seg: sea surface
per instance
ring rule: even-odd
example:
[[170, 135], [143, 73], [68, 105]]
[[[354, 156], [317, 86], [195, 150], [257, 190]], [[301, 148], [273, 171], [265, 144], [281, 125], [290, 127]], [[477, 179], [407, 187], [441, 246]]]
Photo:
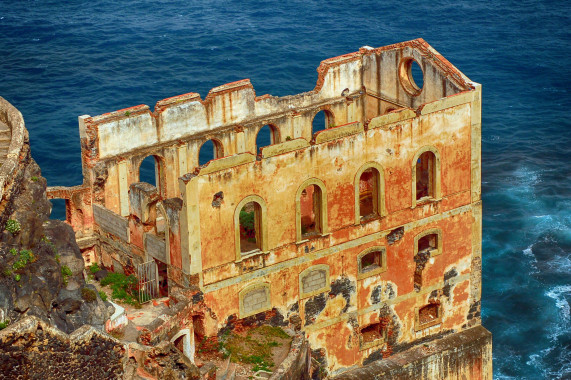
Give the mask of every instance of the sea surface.
[[[153, 107], [157, 100], [194, 91], [205, 97], [211, 87], [250, 77], [257, 94], [287, 95], [312, 90], [317, 78], [316, 68], [323, 59], [355, 51], [366, 44], [375, 47], [422, 37], [474, 81], [483, 84], [483, 192], [484, 216], [483, 249], [483, 323], [494, 335], [494, 377], [498, 379], [571, 379], [571, 120], [571, 1], [466, 1], [298, 1], [142, 1], [124, 0], [58, 1], [0, 0], [0, 94], [23, 112], [34, 155], [50, 185], [79, 185], [82, 181], [77, 116], [99, 114], [143, 103]], [[62, 218], [62, 203], [55, 203], [54, 216]]]

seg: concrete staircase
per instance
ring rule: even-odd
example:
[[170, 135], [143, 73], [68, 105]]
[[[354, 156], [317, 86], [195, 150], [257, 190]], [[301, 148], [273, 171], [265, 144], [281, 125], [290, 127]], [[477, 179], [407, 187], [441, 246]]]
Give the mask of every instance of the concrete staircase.
[[9, 148], [11, 140], [11, 131], [9, 127], [5, 124], [0, 121], [0, 164], [4, 162], [6, 158]]

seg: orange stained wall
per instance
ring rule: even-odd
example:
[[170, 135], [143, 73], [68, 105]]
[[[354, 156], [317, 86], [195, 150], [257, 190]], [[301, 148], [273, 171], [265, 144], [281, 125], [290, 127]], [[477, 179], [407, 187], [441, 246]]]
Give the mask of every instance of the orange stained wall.
[[[354, 227], [354, 189], [355, 175], [360, 167], [369, 162], [379, 163], [384, 169], [386, 207], [389, 215], [376, 223], [374, 230], [381, 230], [404, 224], [410, 221], [470, 203], [470, 104], [464, 104], [427, 115], [371, 130], [335, 141], [327, 142], [299, 150], [241, 165], [206, 175], [201, 175], [191, 180], [199, 182], [200, 234], [203, 269], [215, 268], [235, 261], [234, 216], [237, 204], [248, 195], [259, 195], [267, 203], [268, 236], [269, 262], [278, 262], [296, 257], [295, 235], [295, 196], [303, 181], [309, 178], [317, 178], [324, 182], [327, 195], [328, 226], [331, 233], [329, 244], [335, 244], [368, 234], [367, 227]], [[438, 150], [441, 160], [442, 201], [436, 205], [410, 210], [412, 185], [411, 179], [412, 161], [418, 150], [427, 145], [433, 146]], [[225, 194], [220, 208], [210, 206], [214, 195], [221, 191]], [[216, 280], [224, 279], [225, 273], [220, 273]]]

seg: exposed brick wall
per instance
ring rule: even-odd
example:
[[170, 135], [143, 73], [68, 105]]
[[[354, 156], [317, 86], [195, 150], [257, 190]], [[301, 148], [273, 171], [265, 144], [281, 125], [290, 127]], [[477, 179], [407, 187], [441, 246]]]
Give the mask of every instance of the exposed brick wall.
[[309, 293], [317, 290], [322, 288], [326, 286], [326, 270], [314, 270], [302, 278], [303, 293]]
[[268, 294], [265, 288], [259, 288], [254, 290], [253, 290], [244, 295], [243, 299], [244, 311], [246, 313], [250, 313], [264, 308], [269, 306]]

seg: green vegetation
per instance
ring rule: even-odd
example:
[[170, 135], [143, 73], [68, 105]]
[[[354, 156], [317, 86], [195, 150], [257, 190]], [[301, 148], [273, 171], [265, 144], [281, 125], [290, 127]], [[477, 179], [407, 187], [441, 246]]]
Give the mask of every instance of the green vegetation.
[[255, 328], [249, 331], [245, 337], [232, 332], [221, 336], [221, 350], [226, 353], [226, 356], [231, 355], [231, 361], [254, 365], [252, 369], [255, 372], [261, 370], [272, 371], [274, 364], [272, 357], [272, 348], [280, 346], [287, 340], [292, 339], [281, 328], [267, 325], [263, 325]]
[[87, 302], [92, 302], [96, 301], [97, 297], [97, 293], [93, 290], [86, 287], [85, 287], [81, 289], [81, 293], [82, 299], [86, 301]]
[[13, 234], [16, 234], [21, 231], [21, 226], [19, 222], [15, 220], [11, 219], [9, 219], [6, 223], [5, 230]]
[[125, 116], [130, 116], [130, 111], [126, 111], [125, 114]]
[[253, 211], [249, 212], [247, 211], [241, 210], [239, 216], [239, 221], [242, 228], [242, 235], [246, 237], [248, 241], [255, 242], [255, 233], [256, 235], [255, 226], [255, 214]]
[[10, 320], [5, 320], [1, 322], [0, 323], [0, 330], [4, 329], [5, 328], [10, 324]]
[[101, 291], [97, 292], [99, 293], [100, 297], [102, 300], [103, 301], [107, 301], [107, 294], [105, 292]]
[[52, 253], [56, 254], [57, 253], [57, 249], [55, 245], [49, 238], [44, 235], [40, 240], [45, 243], [49, 246], [52, 252]]
[[92, 274], [94, 274], [101, 270], [97, 263], [94, 263], [89, 266], [89, 272]]
[[73, 275], [72, 271], [71, 270], [68, 266], [64, 265], [61, 268], [61, 272], [64, 286], [67, 286], [68, 282], [68, 278]]
[[139, 306], [139, 303], [136, 295], [137, 293], [137, 286], [138, 282], [137, 278], [133, 275], [126, 276], [120, 273], [109, 273], [106, 277], [101, 280], [101, 286], [109, 286], [112, 290], [112, 297], [114, 300], [118, 300], [130, 305]]
[[31, 179], [32, 181], [36, 182], [40, 179], [36, 176], [32, 176]]
[[[28, 249], [22, 249], [19, 253], [16, 249], [12, 248], [10, 251], [11, 255], [18, 256], [18, 259], [12, 265], [12, 269], [16, 271], [17, 270], [24, 268], [28, 263], [32, 263], [37, 260], [35, 255]], [[19, 282], [19, 279], [15, 280]]]

